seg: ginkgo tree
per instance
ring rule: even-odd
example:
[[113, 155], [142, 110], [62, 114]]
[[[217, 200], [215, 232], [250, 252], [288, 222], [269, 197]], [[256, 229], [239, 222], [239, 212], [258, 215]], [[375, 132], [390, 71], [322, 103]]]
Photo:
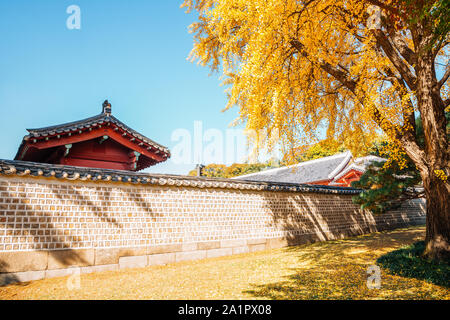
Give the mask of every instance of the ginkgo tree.
[[[351, 149], [371, 140], [380, 130], [388, 138], [390, 158], [402, 165], [405, 152], [420, 172], [427, 200], [426, 246], [425, 255], [436, 260], [450, 257], [450, 229], [449, 166], [450, 154], [447, 140], [445, 110], [450, 104], [447, 79], [450, 75], [448, 60], [449, 2], [445, 0], [429, 1], [417, 0], [186, 0], [183, 5], [190, 12], [196, 12], [198, 19], [190, 27], [194, 37], [194, 47], [190, 58], [221, 73], [229, 95], [227, 108], [238, 105], [240, 112], [239, 120], [245, 124], [247, 129], [257, 132], [265, 132], [267, 137], [277, 135], [285, 153], [308, 140], [318, 132], [326, 130], [327, 137], [335, 137]], [[418, 144], [415, 133], [415, 115], [421, 115], [425, 142], [423, 147]], [[257, 136], [255, 144], [265, 143]]]

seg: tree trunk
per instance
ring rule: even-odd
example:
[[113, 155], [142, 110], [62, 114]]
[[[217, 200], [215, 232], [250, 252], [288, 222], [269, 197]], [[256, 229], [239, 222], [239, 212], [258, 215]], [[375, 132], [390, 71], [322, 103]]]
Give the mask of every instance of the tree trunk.
[[[450, 187], [448, 179], [450, 175], [449, 161], [450, 159], [446, 129], [445, 106], [440, 94], [440, 89], [438, 85], [434, 68], [434, 57], [430, 52], [419, 54], [418, 61], [416, 68], [417, 78], [417, 83], [416, 92], [418, 100], [418, 105], [423, 126], [425, 142], [425, 160], [418, 166], [422, 179], [427, 201], [427, 208], [425, 249], [424, 256], [436, 260], [450, 260]], [[420, 47], [425, 48], [425, 43]], [[439, 173], [444, 174], [439, 177]]]
[[428, 259], [450, 261], [450, 198], [447, 183], [434, 175], [434, 172], [427, 175], [429, 176], [422, 177], [426, 195], [427, 202], [426, 205], [426, 228], [425, 249], [424, 256]]

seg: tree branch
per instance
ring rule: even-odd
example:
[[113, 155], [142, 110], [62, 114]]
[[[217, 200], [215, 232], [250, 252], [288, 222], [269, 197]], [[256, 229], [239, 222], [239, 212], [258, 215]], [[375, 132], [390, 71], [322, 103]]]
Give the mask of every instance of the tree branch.
[[444, 108], [448, 107], [450, 104], [450, 98], [449, 98], [445, 100], [444, 101]]
[[[417, 142], [415, 135], [416, 126], [415, 124], [415, 120], [414, 107], [412, 102], [410, 98], [408, 98], [408, 108], [403, 107], [402, 110], [403, 119], [404, 123], [404, 127], [405, 127], [413, 133], [414, 139]], [[393, 85], [398, 84], [400, 91], [400, 95], [407, 95], [408, 89], [403, 79], [396, 77], [393, 71], [388, 68], [384, 70], [389, 77], [389, 80]]]
[[[356, 88], [357, 81], [347, 77], [347, 73], [333, 66], [326, 62], [319, 63], [318, 65], [325, 71], [336, 78], [339, 81], [348, 89], [354, 93]], [[304, 50], [304, 46], [299, 40], [293, 39], [290, 44], [295, 48], [296, 48], [299, 53], [306, 58], [311, 61], [308, 56], [307, 52]]]
[[[409, 131], [403, 132], [396, 126], [392, 124], [389, 120], [384, 117], [378, 109], [374, 107], [372, 119], [376, 122], [378, 126], [386, 132], [388, 132], [394, 127], [395, 136], [402, 144], [409, 157], [415, 162], [417, 167], [421, 169], [426, 169], [425, 154], [423, 150], [421, 150], [416, 141], [414, 132]], [[322, 69], [331, 75], [337, 80], [339, 81], [357, 97], [356, 91], [357, 81], [350, 78], [348, 76], [345, 72], [325, 62], [322, 62], [317, 65]], [[308, 54], [304, 49], [304, 45], [297, 39], [292, 39], [291, 44], [300, 54], [310, 61]]]
[[450, 44], [450, 41], [446, 41], [445, 38], [443, 39], [437, 44], [433, 50], [433, 57], [436, 57], [441, 49], [445, 47]]
[[416, 77], [414, 76], [409, 68], [397, 53], [396, 51], [383, 31], [377, 29], [372, 31], [377, 41], [378, 46], [381, 47], [386, 55], [398, 71], [409, 87], [414, 90], [416, 86]]
[[367, 0], [367, 2], [377, 6], [400, 17], [405, 18], [405, 17], [398, 8], [391, 6], [388, 5], [378, 0]]
[[[416, 134], [410, 131], [402, 132], [396, 127], [394, 127], [396, 139], [401, 142], [403, 147], [407, 154], [412, 160], [416, 165], [419, 170], [426, 170], [425, 156], [425, 152], [422, 150], [420, 148], [416, 141], [415, 135]], [[373, 115], [373, 119], [385, 132], [389, 132], [389, 131], [393, 125], [385, 118], [377, 108], [374, 108]]]
[[445, 73], [441, 79], [438, 83], [438, 88], [441, 88], [445, 83], [449, 77], [450, 75], [450, 65], [447, 65], [447, 68]]
[[405, 59], [410, 65], [415, 65], [417, 62], [417, 56], [415, 52], [410, 48], [404, 40], [403, 36], [398, 32], [394, 31], [391, 36], [392, 41], [395, 47], [398, 51]]

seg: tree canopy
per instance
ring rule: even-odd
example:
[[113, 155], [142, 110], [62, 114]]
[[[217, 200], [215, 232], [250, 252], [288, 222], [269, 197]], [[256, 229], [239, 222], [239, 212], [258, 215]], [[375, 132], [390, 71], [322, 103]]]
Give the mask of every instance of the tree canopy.
[[[378, 1], [345, 0], [302, 1], [260, 0], [249, 1], [235, 0], [214, 0], [193, 2], [188, 0], [184, 3], [189, 9], [196, 8], [199, 13], [199, 21], [190, 26], [196, 40], [191, 57], [214, 70], [223, 72], [224, 84], [229, 85], [229, 99], [227, 109], [237, 104], [240, 108], [240, 120], [246, 123], [246, 128], [272, 135], [279, 135], [285, 146], [285, 153], [315, 138], [318, 130], [325, 129], [328, 137], [335, 137], [345, 142], [344, 146], [356, 153], [362, 148], [368, 149], [379, 126], [394, 141], [413, 128], [415, 99], [409, 88], [414, 88], [414, 78], [409, 66], [414, 64], [413, 42], [405, 25], [411, 19], [408, 1], [395, 1], [398, 7], [383, 11], [379, 18], [392, 20], [385, 32], [369, 28], [370, 15], [368, 11], [369, 5]], [[444, 40], [439, 37], [428, 43], [433, 49], [433, 54], [439, 54]], [[387, 46], [379, 47], [383, 42], [389, 42]], [[443, 15], [441, 8], [439, 17]]]
[[[450, 174], [450, 153], [446, 131], [447, 120], [444, 111], [450, 104], [448, 81], [450, 74], [448, 58], [450, 3], [446, 0], [202, 0], [186, 0], [183, 6], [198, 13], [198, 20], [191, 27], [195, 42], [191, 58], [221, 74], [229, 95], [227, 108], [238, 105], [240, 112], [239, 118], [250, 132], [264, 132], [253, 140], [257, 146], [279, 140], [286, 155], [297, 147], [311, 142], [322, 131], [326, 131], [326, 137], [344, 141], [344, 147], [357, 154], [359, 150], [368, 148], [377, 134], [382, 131], [388, 142], [385, 152], [389, 153], [391, 162], [396, 162], [401, 169], [407, 165], [405, 154], [409, 157], [419, 171], [423, 182], [427, 199], [427, 255], [434, 257], [450, 256], [450, 187], [447, 178]], [[421, 116], [425, 143], [421, 146], [416, 138], [415, 122], [416, 113]]]

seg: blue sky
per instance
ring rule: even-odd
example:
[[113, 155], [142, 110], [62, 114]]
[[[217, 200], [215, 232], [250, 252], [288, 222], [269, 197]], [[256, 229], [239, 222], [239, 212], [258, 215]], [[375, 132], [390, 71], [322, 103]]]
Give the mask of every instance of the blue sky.
[[[25, 129], [53, 125], [85, 118], [100, 113], [103, 100], [108, 99], [112, 104], [113, 114], [134, 129], [171, 149], [177, 142], [171, 140], [171, 133], [179, 127], [193, 132], [194, 121], [202, 120], [204, 129], [213, 128], [225, 131], [237, 114], [237, 109], [221, 112], [226, 103], [226, 97], [217, 75], [209, 76], [210, 71], [186, 60], [192, 46], [192, 36], [188, 32], [188, 26], [196, 19], [193, 14], [187, 15], [184, 9], [180, 9], [181, 0], [156, 1], [152, 0], [112, 1], [100, 0], [74, 0], [70, 1], [40, 0], [0, 1], [0, 146], [0, 159], [12, 159], [25, 133]], [[153, 167], [149, 171], [153, 172], [186, 174], [194, 165], [176, 164], [170, 161]], [[67, 15], [66, 8], [74, 4], [81, 8], [81, 30], [69, 30], [66, 26]]]

